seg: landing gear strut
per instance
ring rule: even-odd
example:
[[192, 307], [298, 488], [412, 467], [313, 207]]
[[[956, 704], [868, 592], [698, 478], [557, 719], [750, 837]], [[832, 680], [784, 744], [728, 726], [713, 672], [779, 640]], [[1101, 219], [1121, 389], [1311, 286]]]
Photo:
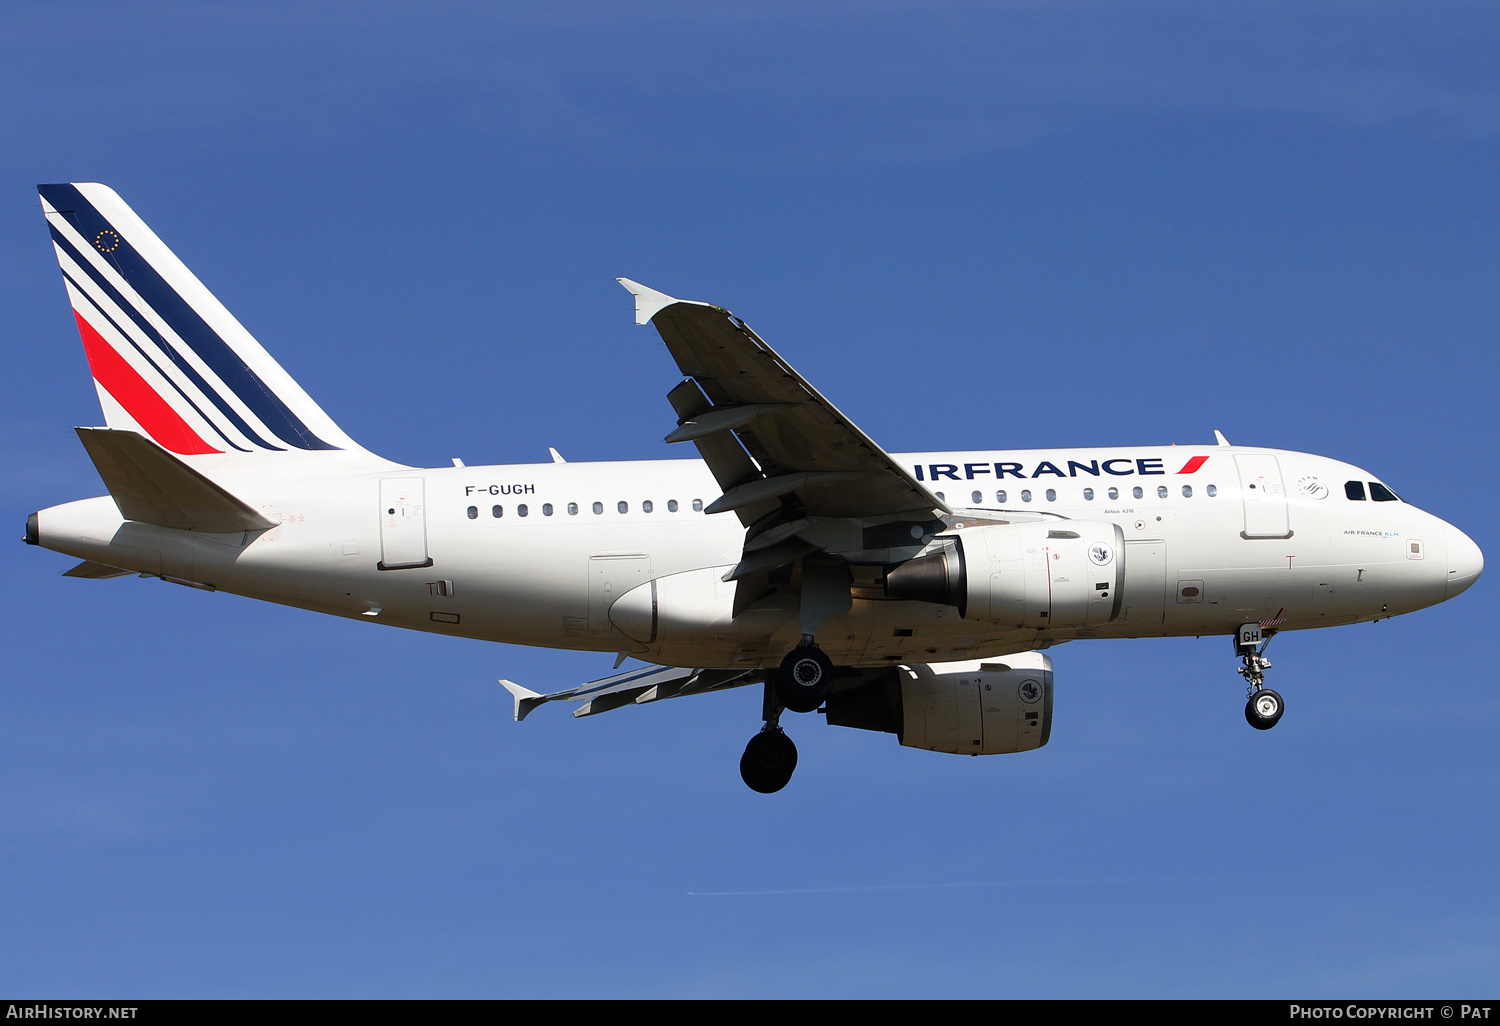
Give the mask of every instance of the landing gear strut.
[[834, 672], [832, 661], [816, 644], [816, 632], [825, 619], [847, 613], [852, 605], [851, 587], [852, 579], [847, 564], [826, 555], [812, 554], [801, 560], [801, 587], [799, 603], [800, 642], [783, 660], [775, 673], [766, 681], [763, 704], [764, 728], [750, 741], [741, 760], [741, 776], [749, 787], [760, 793], [776, 793], [788, 783], [797, 764], [797, 749], [778, 724], [783, 710], [805, 713], [817, 710], [832, 687]]
[[778, 724], [782, 706], [777, 699], [775, 683], [768, 681], [765, 686], [764, 710], [765, 724], [761, 731], [751, 738], [740, 761], [741, 778], [754, 791], [767, 794], [779, 791], [788, 783], [797, 765], [797, 748]]
[[1271, 629], [1263, 630], [1259, 624], [1245, 624], [1240, 627], [1235, 637], [1235, 648], [1243, 663], [1238, 670], [1247, 683], [1248, 695], [1245, 713], [1247, 723], [1259, 730], [1270, 730], [1281, 719], [1285, 708], [1283, 698], [1275, 691], [1264, 687], [1265, 671], [1271, 668], [1271, 662], [1263, 656], [1275, 631]]

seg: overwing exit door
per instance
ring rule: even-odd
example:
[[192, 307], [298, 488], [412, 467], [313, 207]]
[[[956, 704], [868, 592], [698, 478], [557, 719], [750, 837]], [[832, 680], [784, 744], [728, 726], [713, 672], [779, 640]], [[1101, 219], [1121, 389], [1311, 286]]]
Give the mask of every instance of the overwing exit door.
[[431, 566], [433, 561], [428, 555], [425, 522], [424, 479], [420, 478], [382, 479], [380, 487], [381, 558], [377, 569], [387, 570]]

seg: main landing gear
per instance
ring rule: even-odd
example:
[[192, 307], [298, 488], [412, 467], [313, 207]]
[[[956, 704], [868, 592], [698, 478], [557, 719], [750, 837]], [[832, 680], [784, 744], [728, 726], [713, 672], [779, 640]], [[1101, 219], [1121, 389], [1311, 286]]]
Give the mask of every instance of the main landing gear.
[[740, 763], [741, 777], [751, 789], [761, 793], [773, 793], [785, 787], [797, 766], [797, 747], [778, 724], [783, 711], [813, 712], [820, 706], [832, 685], [834, 669], [831, 661], [810, 636], [804, 635], [800, 644], [785, 657], [778, 669], [766, 682], [763, 703], [764, 728], [749, 741]]
[[752, 790], [766, 794], [775, 793], [787, 785], [797, 765], [797, 748], [778, 723], [783, 707], [777, 698], [777, 688], [774, 679], [765, 683], [764, 712], [765, 724], [761, 731], [751, 738], [740, 761], [741, 777]]
[[1271, 668], [1271, 662], [1263, 656], [1275, 629], [1262, 629], [1259, 624], [1243, 624], [1235, 635], [1235, 649], [1243, 664], [1238, 670], [1247, 683], [1248, 697], [1245, 712], [1247, 722], [1256, 729], [1269, 730], [1278, 723], [1284, 712], [1284, 701], [1278, 693], [1264, 686], [1265, 671]]
[[809, 555], [802, 560], [799, 608], [799, 643], [782, 661], [777, 671], [766, 681], [763, 702], [764, 728], [750, 741], [741, 760], [741, 774], [747, 785], [759, 793], [776, 793], [788, 783], [797, 764], [797, 749], [778, 724], [783, 710], [806, 713], [816, 711], [830, 691], [835, 671], [831, 660], [816, 644], [816, 631], [827, 618], [847, 613], [852, 605], [850, 570], [845, 563], [827, 556]]

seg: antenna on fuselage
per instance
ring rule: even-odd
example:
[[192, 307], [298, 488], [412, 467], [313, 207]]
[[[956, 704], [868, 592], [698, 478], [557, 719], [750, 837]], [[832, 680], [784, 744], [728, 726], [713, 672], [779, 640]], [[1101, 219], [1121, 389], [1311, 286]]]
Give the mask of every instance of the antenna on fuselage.
[[1226, 438], [1220, 430], [1214, 429], [1214, 435], [1218, 446], [1223, 447], [1230, 447], [1231, 443]]

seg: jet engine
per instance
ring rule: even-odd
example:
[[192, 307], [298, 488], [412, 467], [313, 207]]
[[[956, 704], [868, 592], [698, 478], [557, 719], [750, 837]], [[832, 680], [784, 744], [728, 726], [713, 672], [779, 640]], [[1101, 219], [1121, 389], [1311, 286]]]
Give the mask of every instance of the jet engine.
[[824, 704], [828, 724], [894, 733], [903, 746], [966, 755], [1015, 753], [1045, 746], [1050, 736], [1053, 702], [1053, 678], [1050, 658], [1038, 651], [982, 660], [892, 667], [868, 671], [861, 679], [836, 681]]
[[962, 617], [1017, 628], [1074, 628], [1098, 625], [1115, 619], [1121, 610], [1125, 547], [1122, 530], [1116, 524], [1076, 520], [1054, 520], [1037, 522], [987, 525], [956, 530], [935, 537], [926, 552], [888, 571], [884, 591], [889, 598], [924, 601], [957, 607]]

